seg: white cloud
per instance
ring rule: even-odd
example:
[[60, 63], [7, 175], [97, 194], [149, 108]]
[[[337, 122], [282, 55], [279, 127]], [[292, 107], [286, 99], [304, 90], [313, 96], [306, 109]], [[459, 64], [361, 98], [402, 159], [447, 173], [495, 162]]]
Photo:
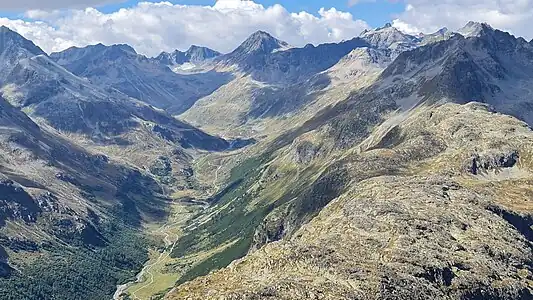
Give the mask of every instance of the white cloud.
[[348, 1], [347, 5], [350, 6], [354, 6], [361, 3], [366, 2], [374, 2], [377, 0], [348, 0]]
[[529, 39], [533, 37], [533, 33], [530, 29], [530, 24], [533, 19], [533, 0], [447, 0], [443, 1], [423, 0], [405, 0], [406, 4], [406, 8], [404, 12], [398, 15], [396, 20], [394, 20], [394, 25], [400, 29], [409, 32], [433, 32], [445, 26], [453, 30], [455, 30], [465, 25], [469, 21], [486, 22], [495, 27]]
[[220, 51], [227, 52], [231, 51], [256, 30], [264, 30], [281, 39], [295, 46], [302, 46], [308, 43], [314, 44], [338, 41], [352, 38], [368, 27], [367, 23], [361, 20], [357, 20], [349, 13], [333, 9], [321, 9], [316, 16], [307, 12], [291, 13], [279, 4], [265, 7], [252, 1], [234, 0], [219, 0], [212, 6], [184, 5], [175, 5], [168, 2], [153, 3], [143, 2], [132, 8], [122, 9], [113, 13], [105, 14], [93, 8], [81, 10], [57, 11], [46, 12], [41, 10], [27, 11], [26, 16], [30, 21], [0, 19], [0, 25], [7, 25], [32, 40], [48, 52], [62, 50], [73, 45], [82, 46], [101, 42], [105, 44], [124, 43], [131, 44], [138, 52], [150, 55], [157, 55], [161, 50], [185, 49], [194, 44], [207, 46]]
[[31, 9], [36, 9], [49, 10], [53, 9], [76, 8], [80, 8], [91, 6], [95, 6], [113, 3], [125, 2], [125, 0], [0, 0], [0, 11], [23, 11]]

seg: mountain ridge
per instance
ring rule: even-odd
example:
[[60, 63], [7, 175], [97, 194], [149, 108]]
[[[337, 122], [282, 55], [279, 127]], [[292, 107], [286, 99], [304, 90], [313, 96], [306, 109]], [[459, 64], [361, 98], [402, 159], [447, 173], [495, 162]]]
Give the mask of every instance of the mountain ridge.
[[95, 85], [114, 88], [131, 97], [160, 108], [165, 109], [174, 114], [178, 114], [188, 109], [198, 99], [212, 92], [231, 79], [232, 75], [213, 71], [188, 75], [176, 74], [167, 66], [158, 61], [136, 53], [131, 47], [123, 45], [106, 46], [102, 45], [97, 45], [80, 48], [72, 48], [63, 52], [51, 54], [51, 58], [76, 75], [89, 78]]
[[170, 53], [166, 52], [163, 52], [156, 57], [154, 59], [165, 65], [173, 66], [176, 65], [182, 65], [186, 63], [197, 64], [205, 63], [207, 61], [214, 59], [223, 54], [219, 52], [206, 47], [191, 45], [188, 50], [184, 52], [177, 50]]

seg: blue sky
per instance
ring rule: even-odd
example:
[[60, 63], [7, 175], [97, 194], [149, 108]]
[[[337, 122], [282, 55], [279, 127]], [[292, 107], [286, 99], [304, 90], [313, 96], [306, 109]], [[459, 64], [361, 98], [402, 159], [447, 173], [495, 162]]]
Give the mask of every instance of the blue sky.
[[[266, 6], [270, 6], [274, 4], [280, 4], [292, 12], [306, 11], [310, 13], [316, 14], [321, 7], [328, 9], [334, 7], [342, 11], [346, 11], [352, 13], [356, 19], [360, 19], [364, 20], [374, 27], [377, 27], [391, 21], [392, 17], [402, 12], [405, 8], [405, 4], [400, 1], [377, 0], [373, 1], [362, 1], [356, 5], [350, 7], [347, 0], [259, 0], [255, 0], [256, 3], [260, 3]], [[96, 7], [101, 11], [107, 13], [113, 12], [125, 7], [132, 7], [141, 1], [135, 0], [127, 0], [126, 2]], [[203, 5], [210, 5], [214, 4], [215, 0], [164, 0], [176, 4]], [[0, 16], [11, 18], [20, 18], [25, 19], [21, 12], [10, 12], [0, 11]], [[158, 1], [148, 1], [151, 2], [160, 2]]]

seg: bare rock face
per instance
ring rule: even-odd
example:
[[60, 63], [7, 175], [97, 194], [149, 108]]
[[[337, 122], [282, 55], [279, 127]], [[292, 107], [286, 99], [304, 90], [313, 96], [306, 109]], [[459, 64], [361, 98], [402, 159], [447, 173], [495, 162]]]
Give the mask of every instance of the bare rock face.
[[482, 155], [476, 154], [472, 160], [472, 164], [470, 168], [470, 172], [475, 175], [476, 175], [484, 171], [486, 172], [492, 170], [496, 171], [501, 169], [505, 169], [512, 168], [518, 163], [519, 159], [519, 154], [517, 150], [513, 150], [502, 153], [483, 154]]
[[0, 278], [7, 277], [9, 277], [13, 270], [9, 265], [7, 262], [8, 255], [4, 248], [1, 245], [0, 247]]
[[11, 180], [2, 180], [0, 183], [0, 226], [5, 225], [5, 221], [10, 219], [13, 220], [22, 220], [26, 222], [35, 222], [37, 218], [37, 215], [42, 211], [38, 205], [34, 200], [26, 191]]
[[[512, 118], [493, 113], [486, 106], [471, 104], [465, 105], [448, 104], [441, 106], [419, 108], [373, 128], [369, 136], [353, 146], [352, 150], [333, 151], [331, 169], [344, 169], [343, 179], [350, 181], [341, 185], [338, 193], [308, 224], [297, 226], [299, 208], [322, 207], [317, 201], [291, 202], [272, 211], [256, 231], [253, 248], [249, 255], [225, 268], [177, 287], [168, 295], [168, 299], [432, 299], [529, 299], [533, 298], [532, 206], [525, 190], [532, 190], [533, 164], [532, 157], [533, 133], [524, 123]], [[331, 186], [328, 179], [340, 182], [331, 172], [324, 172], [322, 184], [315, 185], [317, 189]], [[474, 161], [477, 173], [465, 167]], [[313, 199], [311, 193], [301, 199]], [[332, 194], [316, 190], [321, 195]], [[298, 149], [299, 144], [289, 146]], [[325, 161], [317, 159], [314, 164]]]
[[295, 154], [295, 161], [299, 163], [305, 164], [310, 162], [319, 155], [319, 153], [320, 149], [310, 141], [302, 141], [296, 146], [294, 156]]

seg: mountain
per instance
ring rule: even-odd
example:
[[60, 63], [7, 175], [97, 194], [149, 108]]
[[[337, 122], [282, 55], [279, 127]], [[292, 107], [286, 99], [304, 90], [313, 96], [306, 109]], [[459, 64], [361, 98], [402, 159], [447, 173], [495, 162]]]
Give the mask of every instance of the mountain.
[[375, 48], [383, 50], [388, 49], [394, 53], [390, 55], [396, 56], [400, 53], [409, 50], [413, 49], [417, 47], [420, 40], [419, 38], [414, 36], [403, 33], [389, 23], [387, 23], [384, 27], [380, 27], [373, 30], [365, 30], [360, 36], [360, 38], [367, 42], [370, 45]]
[[[130, 97], [112, 88], [107, 88], [96, 85], [71, 73], [44, 55], [39, 55], [34, 57], [19, 60], [12, 69], [11, 73], [2, 81], [1, 93], [12, 105], [23, 110], [40, 125], [50, 126], [68, 136], [70, 140], [86, 148], [104, 153], [109, 157], [134, 166], [140, 169], [147, 169], [151, 175], [159, 179], [169, 192], [178, 189], [186, 189], [192, 185], [189, 174], [185, 170], [189, 168], [194, 156], [203, 151], [222, 151], [245, 145], [250, 141], [234, 142], [210, 135], [188, 124], [178, 120], [167, 113]], [[132, 48], [125, 46], [118, 46], [105, 53], [110, 59], [124, 55], [137, 56]], [[158, 169], [161, 164], [165, 165], [164, 172]]]
[[[179, 117], [184, 120], [207, 131], [221, 134], [225, 136], [250, 136], [257, 137], [274, 135], [294, 127], [306, 121], [315, 115], [317, 111], [329, 105], [333, 105], [345, 98], [352, 92], [372, 84], [381, 72], [391, 61], [389, 50], [379, 50], [374, 48], [362, 47], [354, 49], [330, 68], [318, 73], [303, 81], [288, 85], [270, 85], [258, 82], [247, 76], [239, 78], [222, 87], [210, 95], [201, 99], [190, 109]], [[224, 110], [224, 114], [218, 113]]]
[[116, 89], [129, 96], [154, 106], [164, 109], [173, 114], [178, 114], [188, 109], [198, 99], [209, 94], [231, 79], [232, 75], [213, 71], [189, 75], [176, 74], [167, 66], [157, 61], [138, 54], [128, 45], [118, 45], [106, 46], [99, 44], [82, 48], [74, 47], [58, 53], [51, 54], [50, 58], [77, 76], [89, 79], [94, 84], [104, 88], [109, 87]]
[[[0, 299], [65, 298], [102, 299], [111, 298], [118, 284], [133, 276], [147, 258], [146, 248], [148, 244], [142, 231], [145, 224], [166, 220], [171, 202], [168, 195], [179, 190], [191, 189], [198, 186], [190, 168], [192, 160], [203, 152], [225, 150], [246, 145], [247, 141], [228, 141], [208, 134], [176, 119], [167, 113], [132, 98], [113, 88], [96, 85], [87, 79], [76, 76], [52, 60], [31, 42], [11, 30], [2, 29], [0, 64], [7, 66], [0, 79], [0, 216]], [[106, 49], [103, 54], [106, 60], [137, 59], [138, 55], [126, 44]], [[72, 287], [67, 289], [51, 284], [57, 280]], [[80, 283], [74, 278], [85, 278]], [[28, 276], [38, 279], [27, 280]]]
[[[316, 46], [308, 45], [303, 48], [291, 48], [285, 43], [264, 32], [258, 32], [252, 35], [232, 53], [218, 57], [215, 62], [225, 67], [233, 66], [236, 72], [241, 73], [235, 80], [200, 100], [180, 117], [196, 126], [219, 133], [240, 135], [245, 134], [262, 136], [267, 129], [270, 133], [288, 128], [305, 121], [324, 106], [333, 105], [347, 96], [349, 92], [370, 84], [384, 68], [396, 58], [401, 52], [418, 47], [421, 41], [419, 38], [405, 34], [388, 24], [387, 26], [363, 32], [361, 36], [348, 41], [320, 45]], [[217, 115], [217, 111], [225, 111], [221, 116]], [[263, 122], [277, 120], [268, 124]]]
[[[95, 139], [112, 139], [151, 122], [166, 132], [164, 136], [186, 148], [211, 149], [224, 149], [228, 147], [227, 142], [210, 136], [183, 123], [160, 111], [132, 99], [117, 91], [105, 90], [93, 85], [88, 81], [80, 78], [67, 71], [44, 55], [40, 55], [27, 59], [20, 60], [6, 78], [2, 90], [4, 96], [15, 106], [29, 109], [31, 115], [45, 120], [53, 127], [62, 131], [86, 135]], [[154, 135], [160, 134], [154, 131]]]
[[463, 27], [456, 32], [466, 37], [478, 37], [482, 35], [484, 31], [492, 31], [493, 29], [491, 26], [486, 23], [482, 23], [470, 21]]
[[4, 26], [0, 26], [0, 60], [2, 63], [0, 73], [0, 78], [6, 76], [6, 75], [17, 61], [23, 58], [27, 58], [39, 55], [45, 55], [44, 51], [43, 51], [32, 42], [24, 38], [17, 33]]
[[368, 81], [368, 79], [372, 78], [380, 74], [393, 60], [390, 54], [390, 52], [385, 49], [380, 49], [365, 47], [355, 49], [343, 58], [335, 65], [325, 72], [331, 77], [333, 84], [339, 84], [335, 82], [350, 83], [351, 84]]
[[493, 106], [497, 111], [515, 116], [525, 121], [529, 124], [533, 124], [531, 94], [529, 87], [533, 83], [530, 79], [533, 69], [531, 62], [533, 55], [533, 47], [523, 39], [514, 37], [508, 33], [493, 29], [486, 25], [469, 23], [468, 28], [475, 28], [479, 29], [476, 34], [470, 37], [455, 35], [447, 40], [422, 47], [401, 54], [382, 74], [383, 80], [390, 83], [381, 87], [395, 92], [402, 98], [406, 106], [410, 106], [425, 102], [451, 101], [459, 103], [466, 103], [472, 101], [484, 102]]
[[533, 216], [530, 202], [533, 178], [533, 116], [531, 99], [533, 46], [525, 40], [474, 21], [456, 34], [444, 29], [432, 34], [415, 36], [402, 33], [389, 24], [343, 42], [295, 48], [259, 30], [232, 52], [221, 56], [199, 47], [147, 59], [128, 45], [97, 45], [46, 55], [31, 42], [4, 28], [0, 63], [5, 66], [0, 81], [0, 299], [120, 299], [270, 299], [482, 299], [533, 299]]
[[[310, 45], [303, 48], [292, 48], [281, 51], [246, 51], [245, 45], [256, 45], [249, 40], [257, 42], [258, 36], [280, 46], [281, 42], [264, 33], [253, 35], [234, 52], [249, 53], [237, 65], [237, 72], [245, 72], [241, 76], [209, 95], [201, 99], [180, 117], [190, 123], [210, 131], [226, 135], [260, 136], [287, 129], [307, 120], [323, 107], [334, 104], [347, 97], [350, 92], [369, 85], [393, 59], [403, 40], [412, 40], [412, 36], [396, 35], [397, 29], [386, 27], [363, 34], [364, 38], [376, 42], [373, 46], [360, 37], [349, 41], [314, 46]], [[393, 33], [389, 39], [390, 45], [377, 42], [389, 33]], [[216, 59], [225, 63], [233, 61], [229, 54]], [[224, 114], [217, 115], [219, 111], [224, 111]], [[393, 42], [396, 37], [401, 40]]]
[[[244, 177], [257, 176], [258, 184], [248, 182], [223, 196], [221, 206], [247, 206], [246, 213], [241, 216], [241, 225], [234, 225], [238, 235], [218, 234], [208, 241], [196, 230], [204, 234], [225, 223], [225, 216], [214, 216], [212, 221], [192, 231], [193, 236], [181, 241], [203, 245], [213, 240], [229, 238], [234, 246], [198, 265], [167, 295], [167, 299], [244, 298], [301, 299], [369, 299], [376, 297], [387, 299], [530, 299], [533, 295], [531, 286], [532, 230], [531, 206], [524, 191], [531, 189], [533, 132], [523, 123], [513, 118], [493, 113], [483, 104], [425, 106], [403, 114], [393, 114], [394, 106], [377, 114], [384, 107], [360, 94], [324, 113], [320, 127], [310, 123], [307, 131], [260, 166], [254, 166]], [[240, 258], [224, 269], [209, 273], [209, 267], [228, 257]], [[245, 228], [251, 224], [258, 228], [254, 234]], [[263, 222], [255, 220], [267, 214]]]
[[[1, 299], [62, 298], [74, 297], [90, 299], [111, 297], [116, 284], [132, 276], [132, 271], [141, 267], [147, 256], [143, 247], [144, 241], [138, 230], [143, 220], [160, 219], [166, 215], [167, 200], [162, 195], [161, 187], [154, 179], [138, 170], [98, 152], [85, 149], [71, 142], [56, 131], [36, 124], [22, 112], [0, 97], [0, 256], [0, 295]], [[72, 287], [68, 289], [58, 288], [55, 283], [59, 281]], [[128, 246], [122, 247], [125, 242]]]
[[236, 67], [238, 71], [249, 75], [255, 80], [267, 83], [276, 84], [293, 84], [297, 82], [302, 81], [317, 73], [325, 70], [331, 67], [352, 50], [359, 47], [368, 46], [366, 42], [357, 38], [337, 44], [325, 44], [317, 46], [309, 45], [303, 48], [291, 48], [288, 44], [277, 39], [265, 32], [260, 31], [253, 34], [234, 51], [228, 54], [220, 56], [215, 60], [220, 66], [229, 67]]
[[283, 41], [281, 41], [275, 38], [268, 33], [263, 31], [258, 31], [254, 33], [247, 39], [236, 49], [228, 55], [228, 58], [232, 59], [237, 62], [240, 60], [246, 59], [246, 56], [257, 54], [270, 54], [276, 51], [280, 51], [289, 48], [289, 44]]
[[[380, 54], [357, 49], [344, 59], [344, 65], [367, 70], [367, 65], [378, 70], [370, 83], [353, 91], [345, 99], [320, 109], [309, 119], [263, 140], [262, 145], [252, 148], [229, 164], [227, 188], [213, 198], [215, 205], [191, 224], [188, 233], [174, 250], [173, 257], [180, 263], [186, 255], [213, 251], [217, 253], [188, 270], [168, 296], [170, 299], [243, 298], [300, 299], [304, 298], [369, 299], [375, 296], [388, 299], [528, 299], [533, 297], [531, 279], [533, 223], [527, 190], [531, 189], [533, 133], [531, 129], [530, 80], [531, 45], [524, 40], [482, 25], [482, 31], [470, 38], [459, 34], [400, 53], [394, 60], [379, 67]], [[344, 74], [342, 64], [333, 73]], [[490, 274], [507, 274], [496, 278]]]
[[451, 31], [447, 28], [445, 27], [431, 34], [421, 34], [420, 38], [421, 40], [420, 45], [424, 45], [437, 42], [448, 39], [457, 33]]
[[209, 49], [209, 48], [192, 45], [188, 50], [184, 52], [177, 50], [171, 53], [164, 52], [159, 55], [155, 59], [165, 65], [171, 66], [178, 65], [182, 65], [188, 63], [195, 65], [215, 58], [223, 54], [222, 53]]

